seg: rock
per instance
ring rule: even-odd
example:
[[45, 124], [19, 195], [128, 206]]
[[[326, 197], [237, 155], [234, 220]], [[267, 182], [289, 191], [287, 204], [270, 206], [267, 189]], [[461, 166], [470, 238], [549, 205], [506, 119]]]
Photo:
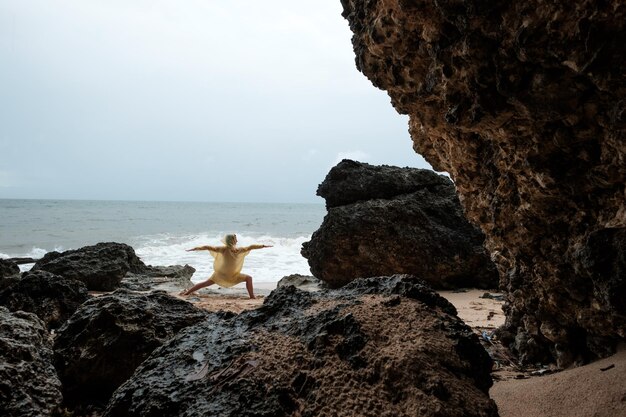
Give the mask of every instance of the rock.
[[325, 287], [324, 283], [320, 280], [312, 276], [307, 276], [299, 274], [293, 274], [284, 277], [279, 280], [277, 284], [277, 288], [288, 286], [293, 286], [301, 290], [306, 291], [317, 291]]
[[379, 199], [392, 199], [400, 195], [411, 194], [425, 189], [432, 190], [437, 193], [441, 188], [448, 189], [454, 186], [449, 179], [430, 170], [406, 168], [385, 165], [377, 166], [352, 160], [344, 159], [331, 169], [324, 180], [317, 189], [317, 195], [325, 199], [327, 208], [343, 206], [358, 202]]
[[10, 260], [0, 258], [0, 280], [5, 279], [3, 278], [14, 276], [19, 274], [20, 270], [18, 265]]
[[60, 327], [76, 310], [79, 306], [89, 298], [87, 289], [83, 283], [73, 279], [69, 279], [43, 271], [25, 272], [22, 279], [18, 280], [11, 286], [0, 291], [0, 304], [12, 311], [20, 310], [36, 314], [46, 325], [48, 329], [54, 329]]
[[138, 274], [130, 272], [126, 274], [121, 283], [121, 287], [137, 291], [162, 290], [168, 292], [178, 292], [183, 289], [191, 287], [193, 284], [190, 279], [196, 271], [194, 268], [186, 264], [185, 266], [176, 265], [170, 266], [148, 266], [145, 272]]
[[455, 316], [455, 308], [414, 276], [394, 276], [357, 280], [338, 291], [304, 292], [292, 286], [281, 287], [271, 293], [260, 308], [237, 315], [213, 314], [209, 320], [187, 328], [154, 352], [114, 394], [105, 412], [104, 416], [211, 415], [247, 417], [252, 416], [304, 416], [497, 416], [496, 406], [488, 397], [487, 392], [492, 383], [490, 375], [491, 361], [470, 328]]
[[155, 349], [182, 329], [205, 319], [207, 313], [182, 300], [170, 296], [161, 292], [146, 294], [137, 294], [121, 289], [110, 294], [97, 297], [85, 302], [59, 330], [54, 345], [56, 367], [63, 385], [65, 403], [71, 407], [79, 405], [104, 405], [115, 389], [133, 374], [134, 370]]
[[13, 262], [18, 265], [30, 264], [31, 263], [35, 263], [39, 260], [29, 257], [16, 257], [12, 258], [8, 258], [7, 260]]
[[[437, 171], [447, 171], [455, 183], [468, 218], [485, 232], [488, 251], [495, 255], [503, 285], [508, 294], [506, 331], [520, 336], [512, 346], [525, 362], [556, 361], [563, 367], [570, 362], [606, 355], [625, 336], [626, 308], [610, 294], [622, 294], [626, 274], [618, 268], [609, 269], [608, 274], [596, 273], [605, 253], [618, 253], [620, 239], [594, 239], [626, 229], [625, 183], [626, 173], [626, 4], [620, 0], [553, 2], [534, 0], [522, 2], [367, 0], [342, 0], [343, 14], [350, 24], [357, 67], [375, 86], [387, 91], [397, 112], [409, 115], [409, 128], [415, 148]], [[603, 251], [593, 249], [600, 242]]]
[[[326, 282], [330, 287], [337, 288], [359, 277], [382, 276], [397, 273], [418, 275], [436, 289], [451, 289], [463, 287], [494, 288], [498, 286], [498, 276], [495, 266], [483, 246], [484, 235], [465, 219], [452, 182], [447, 178], [426, 170], [385, 166], [379, 167], [344, 159], [331, 170], [318, 190], [318, 195], [327, 198], [328, 213], [319, 229], [312, 236], [311, 241], [303, 244], [302, 254], [308, 261], [313, 275]], [[399, 178], [399, 186], [392, 186], [395, 178]]]
[[60, 404], [61, 400], [61, 384], [52, 363], [52, 342], [43, 322], [33, 314], [20, 311], [12, 313], [4, 307], [0, 307], [0, 415], [8, 417], [34, 417], [51, 416]]
[[137, 257], [132, 247], [125, 244], [115, 243], [98, 243], [98, 244], [64, 252], [49, 252], [32, 267], [31, 271], [42, 270], [83, 282], [90, 291], [112, 291], [116, 289], [127, 272], [142, 273], [148, 270], [147, 266]]

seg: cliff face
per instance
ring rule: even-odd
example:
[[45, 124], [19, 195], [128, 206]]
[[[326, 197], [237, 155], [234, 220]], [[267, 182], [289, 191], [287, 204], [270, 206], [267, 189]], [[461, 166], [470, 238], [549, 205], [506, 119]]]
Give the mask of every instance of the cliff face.
[[455, 182], [468, 218], [484, 230], [487, 248], [497, 259], [502, 285], [508, 292], [506, 335], [523, 361], [556, 360], [562, 367], [576, 360], [608, 354], [616, 341], [626, 336], [626, 210], [625, 206], [626, 150], [626, 4], [618, 0], [577, 0], [546, 2], [539, 0], [521, 2], [466, 0], [342, 0], [343, 16], [350, 22], [357, 67], [376, 87], [387, 90], [397, 111], [410, 116], [409, 126], [415, 149], [437, 169], [449, 172]]

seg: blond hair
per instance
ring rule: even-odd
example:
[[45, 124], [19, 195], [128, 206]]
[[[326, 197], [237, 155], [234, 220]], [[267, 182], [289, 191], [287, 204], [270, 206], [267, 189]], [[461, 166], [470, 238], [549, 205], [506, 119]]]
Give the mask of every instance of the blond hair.
[[224, 236], [223, 241], [228, 247], [233, 247], [236, 243], [236, 235], [234, 234], [228, 234]]

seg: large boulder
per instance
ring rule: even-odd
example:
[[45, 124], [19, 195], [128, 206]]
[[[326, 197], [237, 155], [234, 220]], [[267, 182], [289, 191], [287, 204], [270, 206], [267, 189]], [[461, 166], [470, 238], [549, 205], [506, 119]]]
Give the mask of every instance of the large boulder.
[[61, 392], [61, 384], [52, 363], [52, 340], [43, 322], [33, 314], [19, 311], [12, 313], [4, 307], [0, 307], [0, 415], [8, 417], [34, 417], [51, 416], [60, 404], [62, 399]]
[[163, 415], [198, 416], [360, 416], [497, 416], [496, 406], [489, 398], [491, 361], [473, 333], [455, 314], [454, 307], [413, 276], [394, 276], [358, 280], [337, 291], [302, 292], [293, 286], [282, 287], [272, 292], [261, 308], [237, 315], [215, 314], [206, 321], [186, 329], [154, 352], [114, 394], [104, 416], [159, 416]]
[[78, 307], [90, 297], [85, 286], [82, 282], [73, 279], [69, 279], [43, 271], [25, 272], [22, 278], [10, 286], [0, 291], [0, 304], [12, 311], [20, 310], [36, 314], [46, 325], [50, 329], [58, 328], [75, 312]]
[[148, 270], [147, 266], [137, 257], [133, 248], [125, 244], [112, 243], [100, 243], [75, 250], [69, 250], [61, 253], [57, 252], [49, 252], [32, 267], [31, 271], [42, 270], [66, 277], [82, 281], [90, 291], [112, 291], [119, 287], [121, 281], [128, 272], [142, 273]]
[[104, 405], [114, 390], [133, 374], [134, 370], [155, 349], [182, 329], [205, 319], [207, 313], [182, 300], [170, 296], [162, 292], [139, 294], [121, 289], [109, 294], [94, 298], [84, 303], [75, 313], [59, 330], [54, 345], [56, 367], [63, 385], [65, 403], [71, 407], [86, 405]]
[[[343, 14], [350, 24], [357, 67], [375, 86], [387, 91], [397, 112], [409, 115], [409, 128], [415, 148], [437, 171], [447, 171], [455, 182], [468, 218], [485, 232], [487, 249], [495, 255], [508, 301], [505, 311], [511, 344], [524, 362], [555, 361], [562, 365], [609, 354], [617, 342], [626, 338], [626, 307], [623, 294], [626, 277], [620, 263], [626, 219], [626, 3], [620, 0], [516, 1], [342, 0]], [[605, 254], [613, 254], [611, 267], [602, 267]]]
[[386, 166], [376, 166], [344, 159], [331, 170], [318, 189], [318, 195], [326, 199], [328, 213], [319, 229], [312, 236], [311, 241], [303, 244], [302, 255], [307, 258], [313, 274], [333, 287], [339, 287], [359, 277], [383, 276], [396, 273], [415, 274], [437, 289], [449, 289], [463, 287], [494, 288], [498, 286], [498, 276], [495, 266], [483, 246], [484, 235], [466, 220], [452, 182], [447, 178], [427, 170]]
[[20, 274], [20, 269], [18, 265], [14, 262], [10, 260], [0, 258], [0, 281], [5, 278], [14, 276]]

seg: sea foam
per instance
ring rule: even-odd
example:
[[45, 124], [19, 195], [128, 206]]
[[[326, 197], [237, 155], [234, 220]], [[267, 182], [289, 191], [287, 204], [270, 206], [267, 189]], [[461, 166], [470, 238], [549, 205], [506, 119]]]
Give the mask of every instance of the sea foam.
[[[238, 246], [247, 246], [253, 244], [264, 244], [269, 245], [273, 247], [257, 250], [253, 250], [246, 258], [242, 272], [252, 276], [255, 282], [276, 282], [286, 275], [296, 274], [310, 275], [310, 271], [307, 261], [300, 254], [302, 243], [310, 239], [310, 236], [303, 236], [294, 238], [276, 237], [265, 235], [253, 237], [238, 234]], [[177, 236], [163, 234], [141, 237], [135, 249], [137, 254], [146, 264], [159, 265], [189, 264], [196, 269], [191, 281], [198, 282], [207, 279], [213, 272], [213, 259], [208, 251], [201, 251], [187, 252], [186, 250], [194, 247], [207, 245], [218, 246], [222, 245], [221, 241], [222, 235], [197, 235]]]

